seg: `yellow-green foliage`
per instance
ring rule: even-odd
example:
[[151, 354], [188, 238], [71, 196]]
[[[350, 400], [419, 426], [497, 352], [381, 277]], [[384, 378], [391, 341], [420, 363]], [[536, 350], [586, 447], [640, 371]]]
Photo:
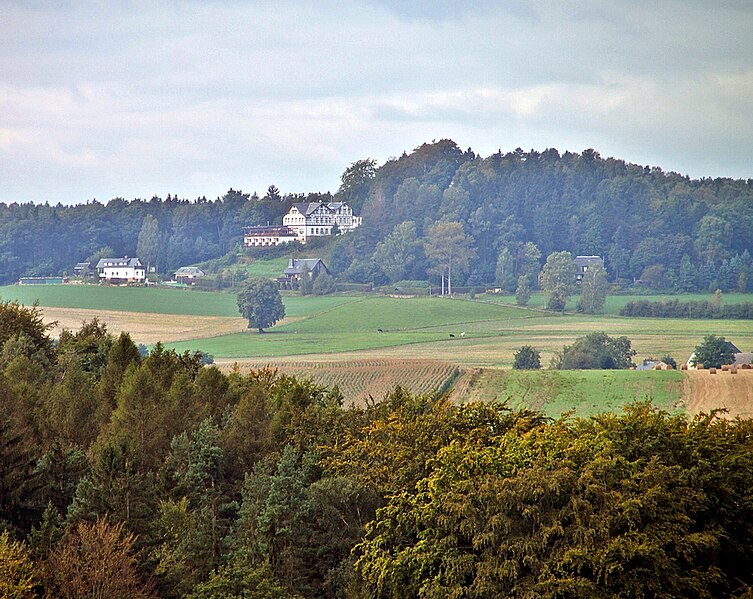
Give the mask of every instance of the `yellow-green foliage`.
[[35, 582], [34, 567], [24, 543], [11, 539], [8, 532], [4, 531], [0, 536], [0, 597], [7, 599], [26, 599], [34, 596], [32, 591]]

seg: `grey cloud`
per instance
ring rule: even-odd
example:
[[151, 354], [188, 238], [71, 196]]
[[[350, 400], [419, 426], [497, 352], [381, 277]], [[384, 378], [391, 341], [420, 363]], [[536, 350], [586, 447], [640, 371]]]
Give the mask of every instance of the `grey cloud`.
[[753, 10], [747, 2], [727, 2], [712, 8], [699, 1], [479, 2], [403, 3], [375, 0], [347, 3], [184, 1], [169, 3], [146, 0], [129, 3], [17, 3], [6, 7], [0, 34], [0, 202], [21, 199], [80, 201], [95, 197], [178, 193], [188, 197], [220, 195], [229, 186], [262, 189], [273, 182], [285, 191], [336, 189], [342, 170], [355, 159], [372, 156], [382, 160], [433, 138], [449, 137], [482, 153], [515, 146], [580, 150], [589, 147], [630, 160], [658, 164], [695, 175], [751, 176], [753, 136], [749, 117], [753, 101]]

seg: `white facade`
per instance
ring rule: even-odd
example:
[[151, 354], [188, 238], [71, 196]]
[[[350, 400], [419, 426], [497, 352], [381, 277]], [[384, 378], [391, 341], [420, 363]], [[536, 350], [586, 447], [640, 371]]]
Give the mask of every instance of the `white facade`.
[[328, 203], [295, 203], [283, 218], [283, 225], [294, 231], [299, 241], [304, 244], [307, 238], [311, 237], [332, 235], [335, 225], [340, 232], [346, 232], [354, 229], [361, 225], [363, 218], [353, 215], [352, 209], [346, 202], [332, 202]]
[[109, 281], [113, 280], [133, 282], [144, 282], [146, 275], [145, 267], [138, 258], [105, 258], [100, 260], [97, 265], [100, 280], [104, 280]]
[[292, 230], [286, 226], [255, 226], [244, 228], [244, 246], [249, 247], [272, 247], [298, 240], [297, 232]]

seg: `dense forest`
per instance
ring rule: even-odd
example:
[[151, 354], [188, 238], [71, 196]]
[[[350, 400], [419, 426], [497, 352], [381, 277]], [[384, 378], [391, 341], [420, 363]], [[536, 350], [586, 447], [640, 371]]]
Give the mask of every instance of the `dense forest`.
[[368, 597], [750, 597], [753, 580], [753, 422], [705, 415], [692, 420], [658, 411], [648, 403], [632, 404], [623, 414], [553, 420], [497, 402], [454, 405], [441, 395], [412, 396], [399, 389], [364, 406], [343, 406], [340, 392], [268, 370], [224, 373], [191, 354], [177, 354], [158, 345], [143, 356], [125, 332], [115, 338], [96, 320], [51, 341], [38, 309], [0, 302], [0, 593], [10, 597], [202, 598]]
[[135, 255], [144, 221], [149, 215], [158, 221], [160, 245], [155, 261], [163, 271], [225, 254], [239, 243], [243, 225], [279, 223], [293, 201], [345, 200], [365, 219], [362, 227], [352, 234], [340, 236], [327, 250], [332, 270], [343, 280], [384, 283], [405, 280], [437, 280], [440, 273], [431, 250], [432, 235], [445, 238], [447, 230], [438, 226], [459, 223], [464, 256], [456, 266], [456, 282], [471, 285], [495, 285], [514, 290], [519, 275], [529, 270], [532, 258], [540, 267], [548, 255], [557, 251], [604, 257], [610, 280], [632, 285], [634, 281], [653, 289], [753, 291], [753, 180], [711, 179], [694, 180], [682, 175], [601, 156], [593, 150], [561, 154], [556, 150], [499, 152], [485, 158], [461, 149], [451, 140], [440, 140], [378, 165], [370, 159], [356, 161], [345, 170], [337, 194], [283, 194], [273, 185], [263, 197], [233, 190], [213, 201], [153, 198], [149, 201], [114, 199], [106, 204], [91, 202], [77, 206], [16, 204], [0, 204], [0, 282], [10, 282], [22, 275], [46, 275], [70, 271], [75, 262], [109, 251], [119, 255]]

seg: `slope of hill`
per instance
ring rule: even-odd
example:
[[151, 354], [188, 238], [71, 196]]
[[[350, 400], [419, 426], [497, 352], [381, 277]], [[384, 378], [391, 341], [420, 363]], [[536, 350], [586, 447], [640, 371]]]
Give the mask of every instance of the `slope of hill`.
[[[630, 164], [615, 158], [604, 159], [594, 150], [561, 153], [556, 150], [499, 152], [485, 158], [461, 149], [449, 139], [417, 148], [374, 169], [373, 161], [358, 161], [345, 170], [342, 187], [334, 198], [350, 202], [363, 217], [363, 227], [322, 248], [334, 273], [350, 281], [367, 283], [429, 278], [438, 280], [437, 265], [423, 253], [424, 243], [436, 221], [461, 222], [473, 257], [467, 266], [456, 264], [455, 283], [513, 285], [525, 264], [525, 242], [537, 245], [539, 265], [551, 251], [604, 255], [611, 279], [628, 281], [638, 277], [651, 287], [693, 290], [753, 291], [753, 267], [749, 250], [753, 245], [753, 180], [707, 179], [695, 180], [654, 167]], [[139, 250], [138, 237], [147, 215], [158, 221], [160, 244], [152, 258], [168, 272], [174, 267], [219, 257], [237, 246], [244, 225], [279, 221], [294, 201], [332, 200], [332, 194], [281, 194], [273, 185], [264, 197], [232, 190], [214, 202], [201, 198], [193, 202], [176, 198], [126, 201], [119, 197], [105, 204], [93, 202], [76, 206], [0, 205], [0, 283], [16, 280], [20, 276], [70, 272], [75, 262], [102, 252], [133, 255]]]

